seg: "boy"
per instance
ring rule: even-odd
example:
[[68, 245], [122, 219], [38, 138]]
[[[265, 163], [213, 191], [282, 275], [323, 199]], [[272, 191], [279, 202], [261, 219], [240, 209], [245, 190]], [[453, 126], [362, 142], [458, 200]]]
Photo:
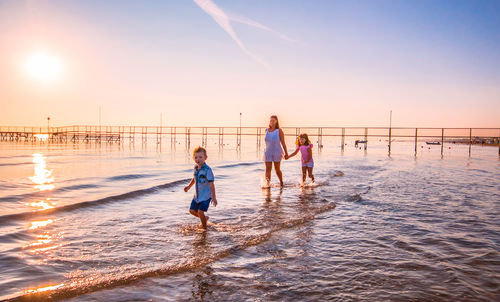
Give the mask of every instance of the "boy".
[[205, 162], [207, 158], [207, 154], [205, 148], [199, 147], [193, 151], [193, 158], [196, 164], [194, 168], [194, 175], [188, 186], [183, 189], [186, 193], [195, 183], [195, 195], [191, 203], [189, 212], [193, 215], [199, 218], [201, 223], [200, 227], [206, 230], [207, 228], [207, 221], [210, 217], [205, 215], [211, 201], [214, 206], [217, 206], [217, 202], [214, 183], [214, 176], [212, 170]]

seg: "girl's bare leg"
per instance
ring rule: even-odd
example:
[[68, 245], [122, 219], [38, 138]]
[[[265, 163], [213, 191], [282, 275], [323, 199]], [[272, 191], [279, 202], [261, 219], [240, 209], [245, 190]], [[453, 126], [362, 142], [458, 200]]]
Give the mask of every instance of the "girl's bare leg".
[[274, 166], [276, 174], [280, 182], [281, 187], [283, 187], [283, 184], [282, 173], [280, 169], [280, 162], [274, 162]]
[[313, 168], [311, 167], [307, 167], [307, 171], [309, 176], [310, 177], [312, 182], [313, 182], [315, 181], [314, 176], [312, 173]]
[[302, 181], [304, 185], [306, 181], [306, 179], [307, 167], [302, 167]]

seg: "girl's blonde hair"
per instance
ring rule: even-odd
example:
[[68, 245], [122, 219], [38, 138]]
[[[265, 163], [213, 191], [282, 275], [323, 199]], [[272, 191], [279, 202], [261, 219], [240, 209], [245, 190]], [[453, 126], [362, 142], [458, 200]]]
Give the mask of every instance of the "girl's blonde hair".
[[305, 133], [303, 133], [301, 134], [297, 137], [295, 145], [300, 146], [300, 139], [303, 138], [305, 139], [305, 144], [303, 144], [307, 146], [311, 144], [311, 143], [309, 139], [307, 134]]

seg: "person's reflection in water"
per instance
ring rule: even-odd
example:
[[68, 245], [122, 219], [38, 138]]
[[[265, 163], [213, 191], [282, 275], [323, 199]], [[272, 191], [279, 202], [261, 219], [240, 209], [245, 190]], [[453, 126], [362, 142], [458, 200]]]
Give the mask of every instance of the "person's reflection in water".
[[279, 194], [275, 196], [274, 200], [272, 200], [271, 191], [270, 187], [269, 189], [264, 189], [262, 190], [262, 194], [264, 197], [265, 202], [269, 203], [270, 202], [274, 201], [279, 203], [281, 200], [281, 196], [283, 192], [283, 188], [280, 188], [279, 190]]
[[214, 289], [216, 286], [216, 278], [214, 274], [213, 275], [213, 270], [210, 266], [206, 266], [199, 271], [195, 276], [193, 282], [191, 293], [194, 300], [199, 300], [203, 301], [205, 299], [212, 300], [208, 298], [213, 294]]
[[282, 222], [282, 219], [285, 218], [286, 220], [286, 216], [282, 210], [281, 199], [283, 191], [284, 190], [280, 189], [278, 194], [273, 194], [272, 190], [263, 190], [262, 193], [265, 201], [259, 211], [259, 215], [255, 224], [261, 227], [271, 226], [274, 224]]
[[[215, 277], [213, 274], [213, 269], [208, 265], [199, 269], [194, 276], [193, 281], [191, 293], [194, 300], [202, 300], [202, 301], [212, 294], [215, 283]], [[212, 257], [213, 252], [210, 244], [210, 240], [207, 240], [208, 232], [201, 232], [196, 234], [195, 239], [194, 237], [192, 243], [193, 249], [193, 253], [192, 257], [194, 262], [199, 261], [205, 261], [207, 257]]]
[[201, 232], [196, 232], [195, 236], [193, 239], [192, 244], [193, 250], [193, 254], [196, 260], [197, 257], [204, 256], [202, 257], [207, 256], [211, 253], [211, 249], [210, 245], [207, 241], [207, 232], [203, 232], [199, 231]]

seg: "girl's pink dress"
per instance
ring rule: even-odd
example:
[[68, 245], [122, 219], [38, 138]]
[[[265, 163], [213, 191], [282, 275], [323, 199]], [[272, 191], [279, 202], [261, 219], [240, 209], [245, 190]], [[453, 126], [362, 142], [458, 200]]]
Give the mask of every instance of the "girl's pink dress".
[[298, 147], [301, 153], [301, 158], [302, 166], [305, 167], [311, 167], [311, 169], [314, 165], [314, 162], [312, 158], [308, 161], [307, 161], [309, 156], [308, 151], [308, 149], [312, 148], [314, 146], [311, 144], [309, 145], [301, 145]]

